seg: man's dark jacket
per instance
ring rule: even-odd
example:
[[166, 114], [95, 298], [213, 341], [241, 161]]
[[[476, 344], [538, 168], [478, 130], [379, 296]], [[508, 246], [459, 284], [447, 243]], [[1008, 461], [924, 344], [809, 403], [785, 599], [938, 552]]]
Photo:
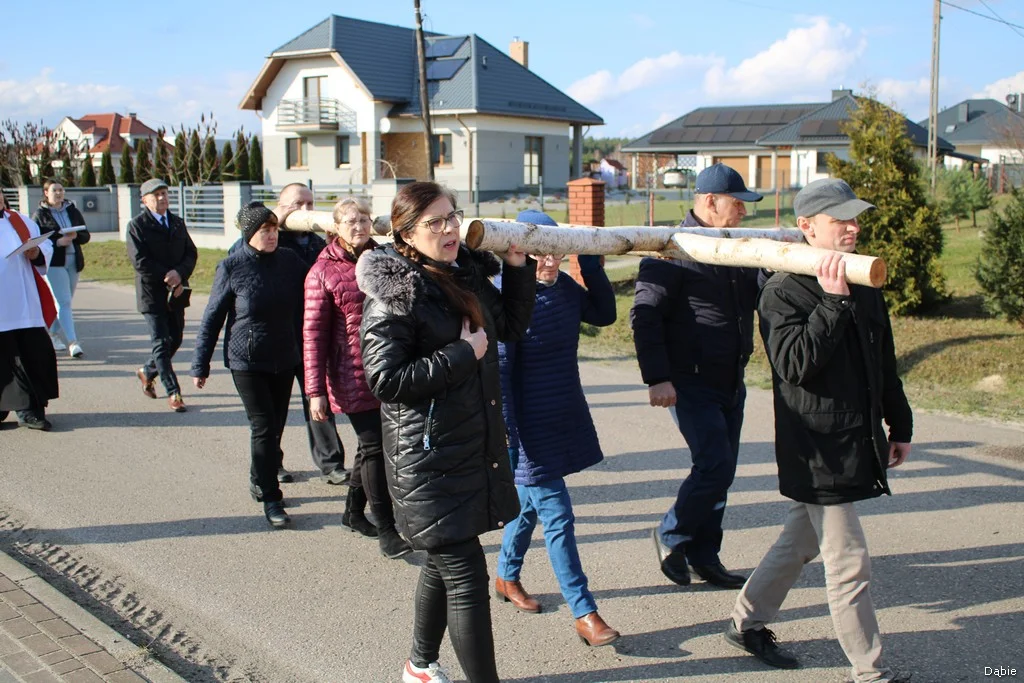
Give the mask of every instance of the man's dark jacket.
[[210, 297], [197, 333], [191, 374], [196, 377], [209, 377], [210, 363], [220, 331], [224, 327], [224, 365], [232, 370], [272, 373], [293, 372], [301, 362], [301, 339], [300, 335], [305, 275], [307, 270], [304, 263], [292, 251], [279, 249], [268, 253], [258, 251], [246, 243], [218, 264]]
[[381, 402], [386, 477], [393, 502], [397, 528], [415, 549], [428, 549], [463, 541], [503, 526], [519, 514], [519, 504], [509, 460], [502, 410], [497, 341], [518, 340], [528, 327], [535, 296], [535, 262], [529, 259], [524, 267], [505, 267], [501, 292], [488, 279], [499, 272], [498, 261], [489, 253], [472, 251], [462, 246], [452, 275], [479, 299], [489, 342], [484, 358], [477, 360], [470, 344], [460, 339], [464, 318], [422, 266], [387, 248], [364, 252], [356, 264], [357, 282], [366, 295], [361, 326], [363, 367], [370, 390]]
[[[761, 332], [773, 372], [776, 441], [775, 446], [781, 494], [800, 502], [824, 505], [846, 503], [890, 493], [886, 475], [890, 441], [910, 443], [912, 433], [912, 414], [897, 372], [894, 344], [888, 313], [880, 290], [851, 284], [849, 297], [825, 294], [815, 277], [777, 273], [766, 282], [758, 302]], [[883, 418], [890, 428], [888, 438], [882, 426]]]
[[[754, 269], [715, 266], [687, 261], [646, 258], [641, 261], [635, 288], [635, 299], [630, 315], [637, 357], [643, 380], [649, 386], [671, 380], [675, 386], [696, 384], [728, 393], [736, 392], [742, 384], [743, 372], [753, 349], [753, 315], [758, 289], [758, 271]], [[682, 227], [694, 227], [702, 225], [690, 211]]]
[[126, 240], [128, 256], [136, 272], [137, 309], [141, 313], [159, 313], [168, 311], [168, 289], [163, 280], [169, 271], [174, 270], [180, 275], [182, 282], [186, 287], [197, 262], [197, 250], [188, 233], [184, 220], [168, 211], [166, 215], [169, 223], [169, 229], [162, 226], [148, 209], [144, 209], [129, 222]]

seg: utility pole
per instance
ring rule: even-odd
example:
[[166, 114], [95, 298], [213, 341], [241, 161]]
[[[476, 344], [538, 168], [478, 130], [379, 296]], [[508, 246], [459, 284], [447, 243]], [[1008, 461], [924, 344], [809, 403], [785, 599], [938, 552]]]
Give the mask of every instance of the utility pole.
[[937, 128], [939, 77], [939, 55], [941, 12], [941, 0], [934, 0], [933, 11], [933, 23], [930, 102], [928, 136], [928, 160], [930, 175], [930, 186], [933, 196], [936, 190], [937, 174], [937, 159], [938, 155], [937, 142]]
[[432, 133], [432, 126], [430, 117], [425, 57], [425, 43], [422, 26], [422, 19], [420, 5], [420, 0], [414, 0], [415, 16], [415, 37], [416, 41], [419, 77], [419, 93], [421, 112], [424, 128], [424, 155], [425, 155], [428, 180], [435, 181], [431, 145]]

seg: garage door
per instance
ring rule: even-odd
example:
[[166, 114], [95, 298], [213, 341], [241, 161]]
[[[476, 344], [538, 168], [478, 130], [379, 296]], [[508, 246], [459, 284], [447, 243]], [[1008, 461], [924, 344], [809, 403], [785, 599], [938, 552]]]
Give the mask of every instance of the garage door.
[[758, 162], [756, 187], [762, 189], [785, 189], [789, 187], [790, 181], [790, 166], [791, 157], [787, 154], [778, 156], [776, 162], [776, 169], [773, 182], [771, 171], [771, 156], [762, 156], [758, 157]]
[[738, 156], [736, 157], [713, 157], [713, 163], [721, 163], [737, 171], [744, 180], [745, 184], [748, 182], [749, 168], [749, 156]]

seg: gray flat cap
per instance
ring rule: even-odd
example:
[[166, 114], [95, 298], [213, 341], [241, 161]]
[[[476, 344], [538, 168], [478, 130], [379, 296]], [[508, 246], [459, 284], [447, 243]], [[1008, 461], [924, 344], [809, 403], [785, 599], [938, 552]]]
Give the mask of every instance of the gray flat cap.
[[162, 180], [155, 178], [148, 180], [142, 184], [140, 191], [141, 196], [153, 193], [161, 189], [167, 189], [168, 187], [167, 183]]
[[852, 189], [844, 180], [829, 178], [812, 181], [798, 192], [793, 201], [794, 212], [797, 217], [803, 216], [809, 218], [819, 214], [824, 214], [839, 220], [852, 220], [867, 209], [877, 208], [868, 202], [858, 199]]

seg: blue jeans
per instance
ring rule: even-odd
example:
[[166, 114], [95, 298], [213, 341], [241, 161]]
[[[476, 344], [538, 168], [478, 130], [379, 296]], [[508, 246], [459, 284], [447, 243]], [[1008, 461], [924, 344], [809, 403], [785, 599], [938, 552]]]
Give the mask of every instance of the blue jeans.
[[671, 549], [684, 549], [688, 562], [694, 566], [718, 563], [723, 534], [722, 526], [728, 491], [735, 477], [746, 393], [744, 387], [734, 396], [702, 387], [676, 386], [677, 402], [674, 410], [677, 424], [690, 450], [693, 464], [690, 473], [680, 486], [675, 503], [665, 514], [659, 528], [662, 542]]
[[533, 531], [539, 519], [543, 527], [548, 556], [562, 592], [575, 619], [597, 611], [596, 603], [588, 587], [587, 578], [582, 569], [574, 532], [574, 516], [568, 491], [563, 478], [557, 478], [534, 485], [525, 486], [517, 485], [521, 509], [520, 515], [506, 526], [498, 559], [497, 575], [505, 581], [519, 581], [525, 555], [529, 547]]
[[72, 299], [78, 283], [79, 275], [72, 255], [67, 265], [48, 269], [46, 276], [55, 300], [57, 309], [57, 318], [51, 326], [49, 331], [52, 336], [61, 332], [68, 343], [77, 341], [72, 309]]

